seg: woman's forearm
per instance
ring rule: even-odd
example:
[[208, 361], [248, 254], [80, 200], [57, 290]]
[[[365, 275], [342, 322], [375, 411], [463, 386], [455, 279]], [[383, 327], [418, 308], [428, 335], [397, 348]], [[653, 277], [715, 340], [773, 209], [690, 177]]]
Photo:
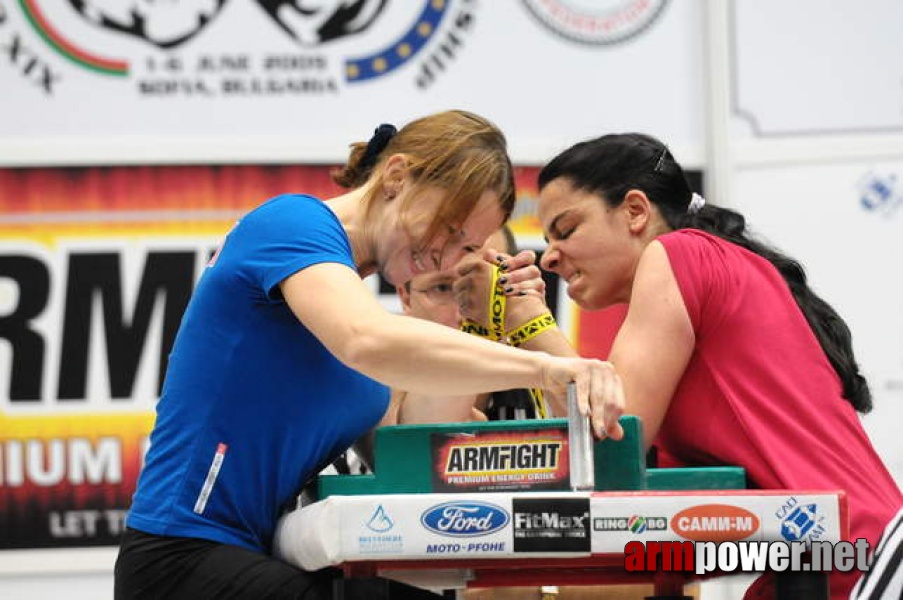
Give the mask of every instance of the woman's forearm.
[[549, 357], [542, 352], [527, 352], [486, 340], [426, 321], [398, 315], [389, 315], [376, 323], [371, 323], [355, 332], [354, 340], [349, 346], [346, 359], [348, 365], [394, 388], [430, 395], [462, 396], [513, 388], [537, 388], [543, 386], [544, 366]]

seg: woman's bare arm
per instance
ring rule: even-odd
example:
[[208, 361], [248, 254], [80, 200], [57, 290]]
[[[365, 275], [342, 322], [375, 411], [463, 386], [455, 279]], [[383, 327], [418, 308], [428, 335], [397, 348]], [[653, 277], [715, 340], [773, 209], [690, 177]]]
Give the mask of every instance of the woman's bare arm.
[[626, 399], [626, 413], [639, 416], [643, 425], [645, 449], [649, 448], [658, 432], [674, 393], [695, 348], [695, 334], [666, 252], [661, 243], [654, 241], [644, 250], [636, 272], [627, 316], [614, 341], [610, 358], [622, 380]]
[[527, 352], [482, 339], [427, 321], [393, 314], [385, 310], [352, 269], [336, 263], [322, 263], [301, 270], [282, 282], [281, 291], [296, 317], [343, 363], [394, 388], [431, 395], [460, 396], [513, 388], [540, 388], [560, 391], [571, 381], [575, 382], [581, 409], [587, 413], [592, 409], [594, 426], [599, 433], [603, 428], [616, 437], [621, 429], [617, 423], [623, 401], [620, 385], [615, 383], [617, 376], [609, 364], [597, 360], [553, 357], [541, 352]]

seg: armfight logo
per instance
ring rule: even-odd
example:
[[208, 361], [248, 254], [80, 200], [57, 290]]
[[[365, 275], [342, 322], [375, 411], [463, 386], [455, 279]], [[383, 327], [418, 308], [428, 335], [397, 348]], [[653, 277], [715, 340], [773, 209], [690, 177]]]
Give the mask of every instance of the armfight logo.
[[546, 428], [503, 432], [489, 432], [462, 434], [434, 434], [431, 438], [431, 445], [433, 468], [433, 492], [471, 492], [568, 489], [569, 471], [567, 448], [567, 431], [563, 428]]
[[[186, 96], [200, 97], [332, 94], [394, 73], [407, 78], [415, 89], [428, 89], [464, 49], [476, 19], [476, 0], [413, 0], [400, 3], [383, 0], [259, 0], [255, 3], [231, 0], [172, 0], [165, 2], [123, 2], [119, 0], [0, 0], [0, 45], [19, 75], [49, 96], [57, 92], [74, 76], [116, 77], [133, 84], [141, 96], [159, 97]], [[286, 39], [297, 49], [286, 51]]]

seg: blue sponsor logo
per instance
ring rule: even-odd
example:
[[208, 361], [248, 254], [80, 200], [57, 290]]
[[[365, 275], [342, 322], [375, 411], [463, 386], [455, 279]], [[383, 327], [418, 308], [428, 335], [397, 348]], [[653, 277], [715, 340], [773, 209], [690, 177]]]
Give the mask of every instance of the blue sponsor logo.
[[803, 540], [804, 538], [816, 524], [817, 512], [816, 504], [797, 505], [781, 523], [781, 533], [784, 538], [789, 541], [796, 541]]
[[421, 523], [429, 530], [444, 536], [465, 537], [483, 536], [503, 529], [510, 521], [509, 513], [500, 507], [490, 503], [477, 501], [455, 501], [438, 505], [430, 508], [421, 515]]
[[903, 188], [899, 184], [897, 175], [893, 173], [882, 174], [869, 172], [858, 183], [859, 200], [860, 204], [865, 210], [888, 217], [892, 216], [903, 204]]
[[382, 505], [379, 505], [366, 524], [367, 528], [375, 532], [382, 533], [390, 530], [394, 527], [394, 523], [387, 513]]

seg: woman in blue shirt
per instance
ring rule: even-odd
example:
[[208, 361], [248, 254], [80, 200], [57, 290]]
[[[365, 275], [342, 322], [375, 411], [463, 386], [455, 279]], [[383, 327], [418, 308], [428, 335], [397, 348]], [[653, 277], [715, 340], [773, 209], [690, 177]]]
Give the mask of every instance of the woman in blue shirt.
[[387, 312], [361, 280], [378, 271], [391, 283], [401, 284], [418, 273], [444, 269], [476, 249], [508, 218], [515, 202], [512, 169], [502, 133], [482, 117], [463, 111], [446, 111], [415, 120], [398, 131], [384, 124], [368, 143], [353, 144], [348, 163], [335, 179], [351, 191], [327, 200], [292, 193], [272, 198], [240, 219], [207, 266], [183, 318], [171, 355], [144, 469], [138, 483], [116, 567], [115, 598], [330, 598], [329, 574], [304, 572], [270, 557], [272, 535], [279, 515], [292, 505], [303, 484], [380, 420], [388, 405], [389, 387], [419, 393], [472, 394], [514, 388], [545, 388], [555, 393], [574, 380], [584, 412], [592, 410], [594, 428], [618, 437], [622, 398], [611, 366], [601, 361], [559, 357], [507, 347], [432, 323]]

